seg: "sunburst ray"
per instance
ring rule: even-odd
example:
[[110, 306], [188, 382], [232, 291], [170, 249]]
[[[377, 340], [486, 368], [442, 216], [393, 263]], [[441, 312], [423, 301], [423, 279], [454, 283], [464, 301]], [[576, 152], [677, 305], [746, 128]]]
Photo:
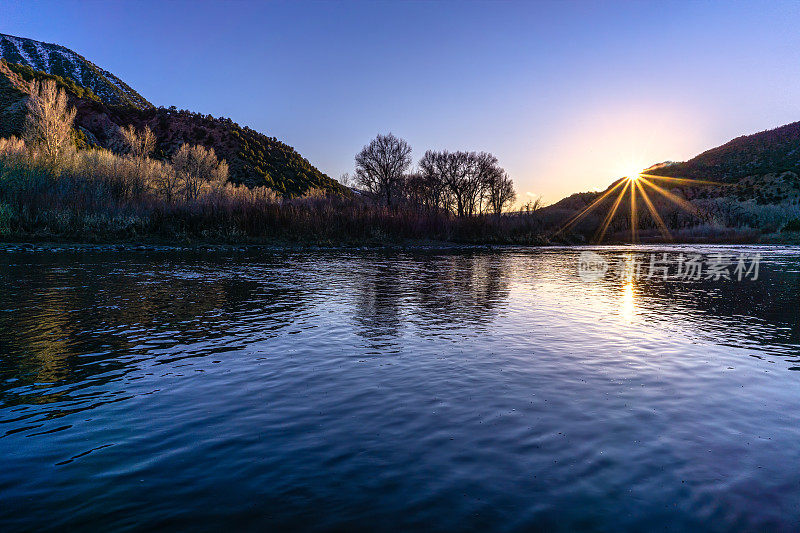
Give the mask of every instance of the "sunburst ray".
[[596, 234], [596, 241], [601, 242], [617, 210], [623, 199], [628, 188], [634, 182], [631, 180], [626, 180], [625, 186], [617, 197], [611, 209], [605, 218], [601, 227]]
[[669, 230], [647, 194], [642, 183], [643, 180], [641, 178], [635, 182], [635, 183], [651, 215], [665, 239], [672, 241], [672, 236]]
[[576, 224], [614, 193], [619, 191], [610, 208], [603, 218], [602, 223], [596, 231], [594, 237], [595, 242], [602, 242], [626, 195], [629, 195], [630, 211], [630, 240], [634, 243], [638, 241], [638, 230], [640, 215], [637, 197], [637, 193], [641, 195], [642, 200], [662, 236], [669, 241], [673, 241], [673, 236], [657, 209], [646, 188], [651, 188], [670, 201], [691, 214], [703, 218], [703, 212], [689, 201], [656, 184], [652, 180], [663, 180], [671, 184], [684, 185], [712, 185], [725, 186], [730, 185], [706, 180], [699, 180], [684, 178], [677, 178], [643, 173], [621, 179], [558, 229], [555, 234], [559, 233]]
[[[631, 224], [631, 242], [635, 243], [637, 239], [638, 219], [637, 215], [636, 198], [636, 187], [631, 185], [630, 190], [630, 202]], [[637, 181], [642, 178], [639, 176], [630, 181]]]
[[594, 201], [582, 211], [576, 215], [566, 223], [557, 231], [555, 233], [556, 235], [560, 233], [578, 222], [618, 188], [624, 184], [626, 180], [620, 180], [619, 182]]
[[640, 180], [645, 184], [651, 187], [662, 195], [687, 211], [698, 216], [701, 216], [701, 211], [695, 206], [686, 200], [665, 189], [649, 181], [649, 180], [641, 176]]
[[707, 180], [703, 180], [687, 178], [673, 177], [656, 175], [643, 173], [639, 175], [643, 177], [665, 181], [679, 185], [703, 185], [726, 186], [731, 185], [729, 184]]

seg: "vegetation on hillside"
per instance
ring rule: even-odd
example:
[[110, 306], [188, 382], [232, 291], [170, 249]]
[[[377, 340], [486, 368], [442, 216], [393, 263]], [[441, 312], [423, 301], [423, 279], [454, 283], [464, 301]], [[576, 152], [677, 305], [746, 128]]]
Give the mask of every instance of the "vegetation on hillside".
[[67, 94], [70, 94], [78, 98], [82, 98], [100, 102], [100, 98], [91, 91], [93, 90], [78, 85], [75, 81], [70, 78], [64, 78], [58, 75], [37, 71], [26, 65], [12, 63], [6, 62], [9, 69], [17, 74], [23, 79], [28, 82], [40, 81], [44, 79], [49, 79], [55, 81], [58, 88], [64, 89]]
[[313, 189], [319, 189], [331, 193], [348, 194], [347, 190], [337, 182], [320, 171], [291, 147], [273, 137], [268, 137], [248, 127], [242, 127], [228, 118], [219, 118], [183, 110], [161, 108], [143, 111], [130, 118], [132, 122], [150, 127], [156, 135], [161, 156], [168, 157], [182, 144], [187, 143], [204, 145], [212, 148], [229, 162], [232, 182], [252, 187], [261, 186], [268, 187], [288, 196], [299, 196]]
[[[794, 234], [800, 230], [800, 188], [789, 197], [776, 202], [758, 202], [751, 196], [740, 199], [737, 195], [742, 184], [728, 186], [671, 184], [659, 181], [657, 186], [670, 194], [672, 199], [652, 189], [648, 198], [671, 234], [672, 240], [680, 242], [748, 242], [780, 240], [798, 240], [800, 235]], [[537, 214], [542, 227], [554, 229], [554, 238], [577, 238], [584, 242], [597, 242], [599, 230], [605, 224], [605, 218], [614, 208], [616, 193], [600, 199], [619, 182], [615, 182], [606, 191], [576, 193], [554, 204], [539, 210]], [[625, 242], [631, 239], [631, 219], [636, 220], [637, 240], [653, 242], [664, 241], [659, 225], [640, 193], [638, 195], [634, 217], [631, 213], [629, 192], [623, 198], [614, 216], [609, 222], [605, 242]], [[569, 220], [593, 205], [589, 212], [567, 230], [559, 232]]]
[[669, 164], [648, 169], [648, 173], [656, 175], [720, 181], [727, 183], [736, 183], [744, 177], [771, 174], [781, 174], [785, 172], [800, 174], [800, 122], [795, 122], [774, 129], [736, 138], [725, 144], [702, 153], [686, 162]]

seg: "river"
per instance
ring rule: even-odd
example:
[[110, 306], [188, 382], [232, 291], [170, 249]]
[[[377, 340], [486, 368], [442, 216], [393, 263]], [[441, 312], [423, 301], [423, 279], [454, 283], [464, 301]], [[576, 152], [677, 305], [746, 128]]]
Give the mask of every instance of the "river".
[[[625, 246], [590, 248], [519, 248], [436, 251], [259, 250], [231, 251], [4, 251], [0, 264], [0, 529], [180, 529], [447, 530], [796, 530], [800, 527], [800, 342], [800, 249], [791, 247]], [[744, 277], [684, 279], [614, 273], [612, 265], [650, 262], [666, 253], [673, 264], [683, 253], [704, 258], [760, 254], [759, 271]], [[593, 277], [578, 269], [582, 252], [611, 265], [605, 275]]]

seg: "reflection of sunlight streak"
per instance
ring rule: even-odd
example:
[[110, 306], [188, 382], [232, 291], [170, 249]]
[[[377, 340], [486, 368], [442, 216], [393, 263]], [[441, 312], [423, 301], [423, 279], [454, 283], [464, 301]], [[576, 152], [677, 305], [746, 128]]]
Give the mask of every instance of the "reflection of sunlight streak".
[[672, 241], [671, 234], [657, 211], [641, 183], [637, 180], [636, 184], [648, 209], [665, 239]]
[[700, 210], [695, 206], [686, 200], [670, 192], [642, 177], [640, 181], [649, 186], [679, 206], [691, 213], [698, 215], [700, 214]]
[[637, 265], [636, 259], [634, 255], [629, 253], [624, 256], [625, 262], [622, 268], [621, 275], [621, 279], [626, 283], [632, 283], [634, 278], [638, 276]]
[[630, 281], [623, 287], [622, 300], [620, 308], [620, 313], [624, 321], [629, 324], [632, 323], [634, 318], [636, 310], [633, 287], [633, 282]]
[[571, 219], [560, 229], [555, 233], [557, 234], [566, 229], [580, 220], [599, 204], [602, 201], [606, 198], [614, 191], [625, 183], [626, 183], [626, 180], [620, 180], [617, 184], [607, 191], [594, 201], [582, 211]]
[[603, 238], [624, 196], [626, 191], [631, 184], [634, 183], [634, 180], [627, 180], [624, 187], [620, 193], [614, 203], [612, 208], [607, 215], [605, 219], [601, 228], [598, 233], [599, 237], [596, 239], [599, 243]]

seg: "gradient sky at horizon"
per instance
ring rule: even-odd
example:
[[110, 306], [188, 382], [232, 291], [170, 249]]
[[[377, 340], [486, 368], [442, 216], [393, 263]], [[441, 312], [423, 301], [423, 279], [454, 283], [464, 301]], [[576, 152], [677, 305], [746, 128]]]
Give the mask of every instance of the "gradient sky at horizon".
[[290, 144], [332, 178], [353, 170], [353, 155], [377, 133], [390, 131], [410, 142], [417, 161], [427, 149], [487, 150], [495, 154], [516, 182], [520, 203], [539, 195], [549, 204], [573, 192], [604, 189], [612, 180], [660, 161], [686, 159], [736, 137], [800, 120], [800, 2], [738, 3], [706, 2], [491, 2], [181, 2], [59, 2], [0, 0], [0, 32], [65, 45], [121, 78], [153, 103], [226, 117]]

